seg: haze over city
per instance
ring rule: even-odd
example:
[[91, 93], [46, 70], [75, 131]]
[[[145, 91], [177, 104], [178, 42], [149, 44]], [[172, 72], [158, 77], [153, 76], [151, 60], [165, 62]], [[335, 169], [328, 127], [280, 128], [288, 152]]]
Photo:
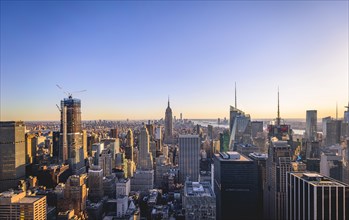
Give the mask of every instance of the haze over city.
[[348, 1], [311, 1], [279, 2], [275, 1], [247, 2], [135, 2], [109, 1], [43, 2], [1, 1], [1, 99], [0, 120], [60, 120], [60, 114], [55, 106], [66, 96], [55, 84], [62, 86], [68, 92], [87, 89], [85, 93], [72, 94], [82, 101], [82, 120], [103, 119], [154, 119], [163, 117], [169, 94], [174, 115], [178, 117], [181, 112], [184, 118], [217, 118], [229, 117], [229, 105], [234, 105], [234, 83], [237, 83], [238, 108], [250, 114], [254, 118], [276, 118], [277, 88], [280, 87], [280, 98], [281, 118], [305, 118], [306, 109], [318, 109], [318, 119], [327, 116], [335, 116], [337, 101], [340, 118], [348, 101]]

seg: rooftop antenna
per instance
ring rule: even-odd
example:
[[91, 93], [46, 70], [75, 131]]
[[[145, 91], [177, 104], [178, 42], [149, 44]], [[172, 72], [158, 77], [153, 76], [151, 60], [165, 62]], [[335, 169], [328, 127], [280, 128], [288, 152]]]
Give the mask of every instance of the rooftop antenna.
[[168, 94], [168, 107], [170, 107], [170, 99]]
[[237, 95], [236, 82], [235, 83], [235, 108], [237, 108]]
[[278, 88], [278, 99], [277, 114], [277, 125], [280, 125], [281, 118], [280, 117], [280, 113], [279, 98], [279, 86]]
[[348, 105], [346, 106], [345, 107], [349, 113], [349, 71], [348, 73]]

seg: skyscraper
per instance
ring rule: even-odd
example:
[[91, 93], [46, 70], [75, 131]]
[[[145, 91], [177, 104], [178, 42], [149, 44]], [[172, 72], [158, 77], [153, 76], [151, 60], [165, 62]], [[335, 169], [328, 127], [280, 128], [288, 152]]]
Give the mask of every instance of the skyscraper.
[[68, 161], [73, 174], [80, 174], [85, 172], [84, 161], [83, 136], [81, 125], [81, 103], [80, 99], [74, 99], [71, 95], [67, 98], [61, 101], [61, 124], [60, 128], [61, 142], [60, 144], [62, 149], [61, 158], [63, 162]]
[[235, 84], [235, 105], [230, 107], [229, 132], [230, 136], [229, 145], [229, 149], [232, 150], [236, 150], [235, 145], [237, 143], [239, 143], [252, 144], [251, 133], [251, 120], [250, 115], [246, 114], [242, 111], [237, 108], [236, 82]]
[[286, 175], [287, 199], [286, 197], [287, 205], [287, 211], [286, 220], [307, 219], [322, 219], [349, 220], [349, 185], [319, 174], [314, 172], [291, 172]]
[[188, 176], [190, 181], [198, 181], [200, 166], [199, 168], [200, 160], [200, 139], [198, 135], [180, 135], [179, 138], [179, 171], [180, 181], [185, 182]]
[[130, 129], [127, 131], [126, 140], [125, 154], [126, 159], [128, 159], [132, 161], [134, 161], [133, 150], [134, 144], [133, 133], [131, 129]]
[[167, 144], [172, 144], [173, 142], [173, 124], [172, 109], [170, 107], [170, 102], [168, 99], [168, 106], [165, 113], [165, 128], [164, 143]]
[[268, 152], [268, 157], [266, 167], [267, 172], [266, 175], [266, 184], [264, 196], [264, 215], [265, 219], [285, 219], [286, 215], [286, 173], [291, 171], [291, 164], [290, 145], [285, 141], [271, 140]]
[[98, 166], [93, 166], [89, 169], [88, 174], [88, 182], [89, 190], [88, 195], [89, 199], [93, 201], [93, 202], [97, 202], [102, 198], [104, 193], [103, 190], [103, 170]]
[[112, 157], [111, 150], [107, 148], [107, 149], [102, 150], [101, 154], [99, 156], [98, 162], [99, 166], [103, 171], [103, 176], [109, 176], [111, 175], [113, 166], [112, 165]]
[[25, 126], [23, 122], [19, 121], [9, 121], [5, 122], [0, 122], [0, 192], [5, 191], [10, 188], [13, 188], [17, 186], [19, 181], [20, 180], [25, 178], [25, 162], [26, 158], [25, 139]]
[[143, 126], [140, 131], [139, 140], [139, 153], [138, 162], [137, 166], [142, 170], [151, 170], [153, 166], [153, 159], [152, 155], [149, 151], [150, 147], [149, 135], [146, 126]]
[[317, 111], [315, 110], [307, 110], [306, 113], [306, 138], [310, 141], [316, 141], [317, 137]]
[[258, 171], [257, 164], [252, 160], [234, 151], [227, 152], [222, 152], [219, 154], [215, 154], [214, 159], [214, 191], [216, 195], [216, 205], [217, 209], [216, 214], [218, 220], [229, 219], [261, 219], [261, 216], [258, 216], [258, 201], [259, 197], [258, 184]]

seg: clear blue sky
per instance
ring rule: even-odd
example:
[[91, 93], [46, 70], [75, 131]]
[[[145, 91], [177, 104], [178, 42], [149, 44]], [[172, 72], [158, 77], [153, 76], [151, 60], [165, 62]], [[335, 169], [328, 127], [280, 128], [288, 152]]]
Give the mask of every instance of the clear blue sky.
[[254, 118], [272, 118], [276, 116], [277, 87], [280, 86], [281, 116], [287, 118], [304, 118], [306, 109], [318, 109], [318, 117], [334, 115], [337, 101], [341, 117], [348, 99], [348, 1], [295, 1], [291, 2], [263, 1], [186, 2], [182, 1], [161, 2], [85, 1], [1, 1], [1, 120], [59, 120], [59, 113], [56, 106], [65, 95], [54, 85], [59, 84], [68, 91], [87, 89], [87, 92], [74, 95], [82, 100], [82, 119], [154, 119], [164, 117], [168, 94], [174, 114], [178, 117], [182, 111], [184, 118], [209, 118], [228, 117], [229, 105], [234, 103], [234, 81], [238, 83], [238, 107], [248, 113]]

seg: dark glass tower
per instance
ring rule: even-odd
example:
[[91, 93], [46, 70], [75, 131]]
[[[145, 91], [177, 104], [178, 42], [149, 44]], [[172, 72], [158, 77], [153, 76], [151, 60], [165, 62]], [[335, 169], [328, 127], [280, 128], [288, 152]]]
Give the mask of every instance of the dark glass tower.
[[69, 164], [73, 174], [80, 174], [85, 172], [84, 161], [84, 156], [82, 138], [81, 115], [81, 103], [80, 99], [76, 99], [71, 96], [61, 101], [61, 112], [60, 141], [60, 145], [62, 150], [60, 153], [60, 157], [64, 163], [66, 160]]
[[8, 121], [6, 122], [0, 122], [0, 192], [5, 191], [10, 188], [14, 188], [18, 185], [18, 181], [25, 178], [25, 161], [26, 157], [25, 134], [25, 126], [23, 122], [19, 121], [18, 122], [12, 121]]
[[218, 220], [229, 219], [260, 219], [261, 216], [258, 216], [258, 200], [259, 196], [258, 185], [258, 171], [257, 164], [252, 160], [238, 153], [238, 152], [231, 151], [229, 152], [223, 152], [219, 154], [215, 154], [214, 161], [214, 191], [216, 195], [216, 216]]

